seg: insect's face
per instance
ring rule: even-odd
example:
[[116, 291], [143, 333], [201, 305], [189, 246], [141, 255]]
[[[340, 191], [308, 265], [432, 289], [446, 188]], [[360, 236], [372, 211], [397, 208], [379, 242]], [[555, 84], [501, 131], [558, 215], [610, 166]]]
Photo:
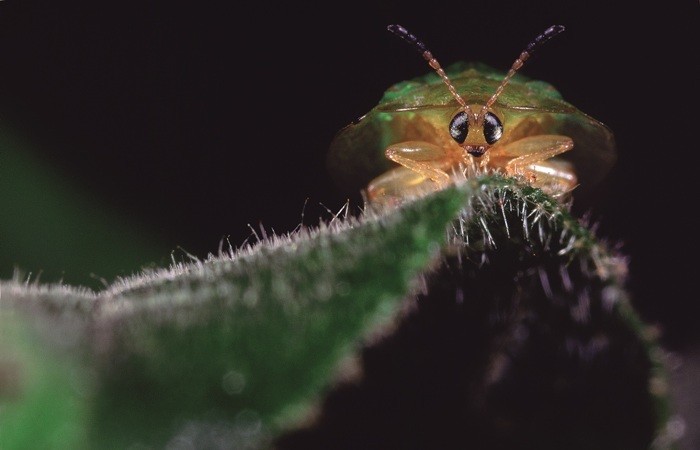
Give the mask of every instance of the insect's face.
[[[453, 140], [459, 144], [468, 153], [473, 156], [478, 158], [484, 155], [488, 151], [490, 147], [498, 142], [503, 135], [503, 124], [499, 117], [492, 111], [489, 110], [483, 111], [483, 107], [479, 105], [474, 105], [465, 110], [460, 110], [453, 117], [449, 125], [449, 132]], [[479, 111], [476, 114], [472, 111]]]

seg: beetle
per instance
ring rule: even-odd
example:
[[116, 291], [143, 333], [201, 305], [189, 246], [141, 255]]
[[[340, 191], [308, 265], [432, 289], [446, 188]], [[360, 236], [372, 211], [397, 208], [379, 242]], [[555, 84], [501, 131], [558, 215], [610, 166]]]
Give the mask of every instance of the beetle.
[[604, 125], [563, 100], [560, 94], [548, 83], [532, 80], [516, 73], [538, 47], [564, 30], [562, 25], [551, 26], [529, 43], [505, 74], [479, 63], [457, 63], [444, 69], [423, 42], [400, 25], [389, 25], [388, 30], [412, 45], [433, 69], [431, 73], [393, 86], [387, 90], [378, 105], [365, 115], [339, 132], [330, 145], [328, 168], [342, 187], [356, 189], [366, 185], [363, 194], [370, 204], [392, 204], [448, 186], [456, 180], [482, 172], [498, 172], [517, 177], [555, 196], [561, 196], [580, 184], [590, 187], [603, 177], [615, 161], [614, 139], [611, 131]]

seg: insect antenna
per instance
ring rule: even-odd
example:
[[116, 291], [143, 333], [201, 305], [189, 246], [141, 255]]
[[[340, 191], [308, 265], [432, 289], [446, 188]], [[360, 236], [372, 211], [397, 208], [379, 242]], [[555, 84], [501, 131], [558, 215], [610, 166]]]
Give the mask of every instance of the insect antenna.
[[529, 57], [533, 54], [536, 49], [549, 40], [564, 31], [565, 27], [561, 25], [553, 25], [548, 28], [529, 43], [514, 62], [509, 71], [495, 92], [483, 107], [480, 115], [483, 115], [487, 109], [491, 107], [511, 79]]
[[396, 24], [391, 24], [386, 29], [401, 38], [413, 46], [436, 72], [441, 78], [454, 98], [455, 98], [462, 108], [469, 116], [473, 116], [473, 113], [462, 97], [458, 94], [454, 86], [437, 60], [432, 54], [423, 42], [400, 25]]

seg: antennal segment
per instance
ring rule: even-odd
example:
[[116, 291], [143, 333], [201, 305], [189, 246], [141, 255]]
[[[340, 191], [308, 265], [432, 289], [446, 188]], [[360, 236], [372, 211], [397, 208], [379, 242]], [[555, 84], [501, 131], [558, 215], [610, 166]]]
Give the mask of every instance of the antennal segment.
[[404, 40], [414, 47], [437, 73], [441, 78], [447, 87], [449, 91], [463, 109], [469, 116], [473, 116], [473, 113], [462, 97], [457, 93], [456, 89], [446, 74], [437, 60], [432, 54], [424, 43], [400, 25], [396, 24], [388, 25], [387, 29], [391, 32]]
[[496, 100], [510, 80], [521, 67], [524, 63], [534, 52], [538, 48], [543, 44], [559, 34], [565, 30], [565, 27], [561, 25], [553, 25], [547, 29], [528, 44], [527, 46], [514, 62], [509, 71], [493, 95], [485, 104], [480, 113], [482, 115], [494, 104]]

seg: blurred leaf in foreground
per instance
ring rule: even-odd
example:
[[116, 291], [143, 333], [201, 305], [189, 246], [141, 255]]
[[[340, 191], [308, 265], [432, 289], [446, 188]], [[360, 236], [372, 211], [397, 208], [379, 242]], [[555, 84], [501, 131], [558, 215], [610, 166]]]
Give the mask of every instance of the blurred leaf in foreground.
[[35, 274], [41, 273], [41, 279], [93, 286], [101, 286], [90, 274], [106, 279], [111, 279], [120, 274], [129, 274], [167, 254], [170, 249], [158, 247], [155, 235], [150, 240], [128, 220], [77, 189], [67, 179], [33, 155], [31, 146], [5, 128], [0, 126], [0, 278], [10, 278], [15, 268]]

